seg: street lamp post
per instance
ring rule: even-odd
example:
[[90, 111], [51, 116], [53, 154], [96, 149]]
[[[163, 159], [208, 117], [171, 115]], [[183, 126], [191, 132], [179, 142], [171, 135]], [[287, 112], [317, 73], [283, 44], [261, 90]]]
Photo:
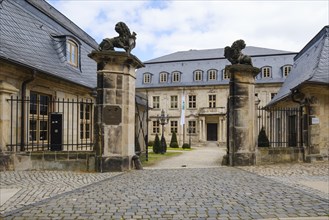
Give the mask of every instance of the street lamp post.
[[162, 109], [160, 117], [158, 114], [157, 119], [160, 124], [161, 124], [162, 128], [161, 146], [161, 150], [160, 153], [163, 154], [166, 152], [166, 145], [164, 135], [164, 125], [168, 123], [169, 121], [169, 114], [165, 115], [165, 111]]

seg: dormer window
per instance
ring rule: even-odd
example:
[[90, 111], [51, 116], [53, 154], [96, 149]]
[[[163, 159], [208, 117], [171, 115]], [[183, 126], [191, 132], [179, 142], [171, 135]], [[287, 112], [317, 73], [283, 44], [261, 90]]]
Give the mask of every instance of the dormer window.
[[284, 67], [283, 65], [282, 71], [283, 77], [287, 77], [290, 72], [292, 69], [292, 65], [285, 65]]
[[175, 72], [173, 72], [172, 75], [172, 82], [180, 82], [180, 75], [181, 73], [177, 71]]
[[260, 70], [262, 70], [262, 78], [270, 78], [272, 74], [271, 71], [271, 67], [270, 67], [266, 66], [268, 67], [264, 67]]
[[164, 83], [167, 82], [168, 75], [169, 74], [165, 72], [161, 72], [160, 75], [160, 83]]
[[208, 80], [210, 81], [218, 79], [217, 78], [217, 70], [213, 69], [209, 70], [208, 71]]
[[202, 81], [202, 79], [203, 71], [199, 70], [195, 70], [197, 71], [194, 71], [194, 81]]
[[79, 48], [77, 43], [70, 39], [66, 41], [66, 61], [71, 65], [75, 67], [78, 67], [79, 53]]
[[223, 80], [227, 80], [231, 77], [229, 77], [229, 72], [227, 71], [225, 70], [227, 69], [223, 69], [222, 73], [223, 75]]
[[151, 83], [151, 74], [149, 73], [144, 73], [143, 78], [143, 83], [146, 84]]

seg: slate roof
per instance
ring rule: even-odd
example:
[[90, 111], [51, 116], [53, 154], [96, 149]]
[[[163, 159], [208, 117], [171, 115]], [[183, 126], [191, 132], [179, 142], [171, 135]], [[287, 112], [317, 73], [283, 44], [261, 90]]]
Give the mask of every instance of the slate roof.
[[[37, 70], [47, 75], [50, 75], [90, 88], [96, 87], [96, 62], [87, 56], [92, 50], [97, 48], [98, 44], [87, 34], [67, 18], [46, 2], [42, 0], [35, 1], [31, 0], [5, 0], [0, 2], [0, 28], [1, 32], [0, 39], [0, 58], [24, 65]], [[75, 39], [80, 43], [81, 51], [80, 69], [75, 68], [66, 63], [65, 54], [65, 41], [63, 42], [63, 36], [70, 36]]]
[[293, 89], [307, 83], [322, 84], [329, 85], [329, 26], [325, 26], [297, 55], [294, 60], [294, 65], [291, 71], [278, 93], [271, 101], [268, 105], [271, 105], [285, 98], [291, 94], [291, 89]]
[[[230, 65], [230, 63], [224, 56], [224, 48], [218, 48], [220, 49], [196, 50], [182, 51], [170, 54], [144, 62], [145, 67], [137, 70], [136, 88], [156, 88], [190, 86], [221, 85], [228, 85], [229, 80], [224, 80], [222, 76], [223, 71], [226, 65]], [[282, 83], [286, 79], [282, 75], [282, 67], [286, 65], [293, 65], [293, 57], [298, 53], [287, 51], [277, 50], [251, 46], [247, 46], [242, 52], [252, 57], [253, 66], [260, 68], [266, 66], [270, 66], [272, 69], [272, 78], [262, 78], [260, 75], [256, 77], [256, 83]], [[211, 81], [207, 81], [207, 71], [210, 69], [215, 69], [218, 71], [217, 80]], [[181, 82], [171, 82], [171, 74], [173, 71], [177, 71], [181, 72]], [[203, 81], [194, 81], [193, 76], [193, 72], [196, 70], [203, 70]], [[159, 72], [167, 72], [169, 77], [169, 78], [167, 83], [159, 83]], [[143, 81], [143, 73], [150, 73], [152, 76], [152, 83], [144, 84]]]
[[[202, 60], [221, 59], [219, 58], [225, 59], [224, 54], [224, 48], [218, 48], [214, 49], [196, 50], [181, 51], [170, 54], [144, 62], [144, 64], [148, 64], [162, 62], [170, 62], [185, 61]], [[279, 50], [263, 48], [258, 47], [248, 46], [243, 51], [243, 53], [252, 56], [276, 55], [291, 53], [296, 54], [293, 52], [291, 52]]]

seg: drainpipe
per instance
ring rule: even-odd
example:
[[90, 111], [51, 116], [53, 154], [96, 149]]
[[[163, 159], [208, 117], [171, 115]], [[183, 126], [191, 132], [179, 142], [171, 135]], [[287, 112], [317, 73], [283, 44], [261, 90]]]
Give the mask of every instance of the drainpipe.
[[35, 68], [31, 77], [24, 81], [23, 81], [21, 89], [22, 91], [21, 115], [21, 138], [20, 151], [25, 151], [24, 141], [25, 127], [25, 115], [26, 117], [25, 110], [25, 104], [26, 90], [27, 84], [31, 82], [35, 79], [36, 72]]
[[303, 113], [303, 109], [305, 102], [305, 94], [301, 93], [298, 89], [293, 89], [295, 90], [291, 90], [292, 94], [292, 101], [299, 104], [299, 114], [300, 118], [299, 123], [300, 141], [300, 143], [302, 151], [303, 160], [305, 161], [305, 150], [303, 144], [303, 127], [302, 123]]

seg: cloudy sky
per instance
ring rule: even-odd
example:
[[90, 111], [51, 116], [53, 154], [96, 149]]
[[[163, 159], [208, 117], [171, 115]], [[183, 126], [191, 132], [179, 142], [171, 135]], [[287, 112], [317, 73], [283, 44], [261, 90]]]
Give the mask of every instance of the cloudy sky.
[[192, 1], [184, 0], [177, 1], [144, 0], [46, 0], [52, 5], [89, 34], [99, 43], [104, 38], [118, 36], [113, 27], [119, 21], [125, 22], [131, 30], [137, 32], [137, 44], [132, 53], [137, 56], [140, 60], [145, 61], [174, 52], [195, 49], [204, 49], [221, 48], [231, 45], [236, 39], [244, 39], [247, 45], [268, 48], [297, 52], [301, 50], [323, 27], [329, 23], [329, 1], [325, 0], [318, 1], [312, 0], [276, 1], [238, 1], [234, 0], [228, 1], [218, 0], [206, 1], [196, 0]]

